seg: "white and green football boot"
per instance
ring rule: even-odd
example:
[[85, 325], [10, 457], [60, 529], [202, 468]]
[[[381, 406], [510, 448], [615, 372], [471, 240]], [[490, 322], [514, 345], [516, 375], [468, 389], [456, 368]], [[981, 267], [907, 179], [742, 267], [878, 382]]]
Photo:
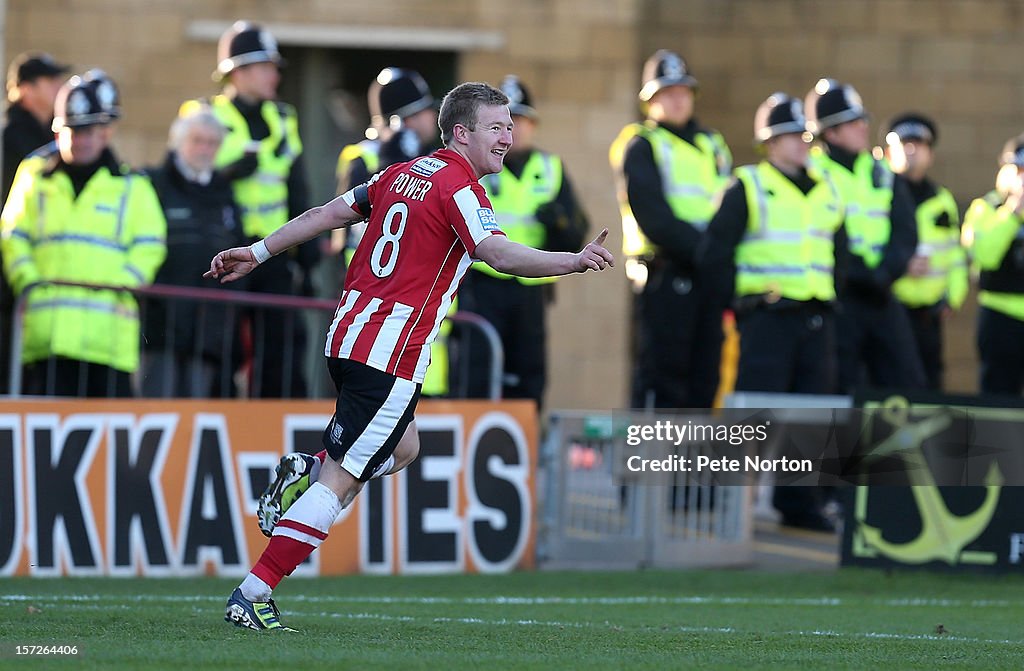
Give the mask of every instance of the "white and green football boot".
[[311, 486], [319, 472], [320, 462], [316, 457], [301, 453], [291, 453], [283, 456], [275, 470], [275, 477], [259, 498], [257, 516], [260, 529], [266, 537], [270, 537], [274, 528], [283, 515], [300, 496]]
[[273, 599], [268, 598], [266, 602], [252, 602], [244, 597], [240, 588], [236, 588], [228, 599], [225, 608], [225, 620], [239, 627], [257, 630], [277, 629], [283, 631], [297, 631], [283, 625], [280, 621], [280, 613]]

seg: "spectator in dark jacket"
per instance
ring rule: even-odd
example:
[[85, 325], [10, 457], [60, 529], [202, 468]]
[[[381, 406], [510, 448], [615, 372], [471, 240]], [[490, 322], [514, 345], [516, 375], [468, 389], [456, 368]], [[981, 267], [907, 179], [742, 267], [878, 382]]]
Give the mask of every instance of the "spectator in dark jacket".
[[55, 98], [69, 70], [68, 66], [58, 63], [49, 54], [30, 52], [21, 54], [12, 61], [7, 74], [7, 94], [9, 102], [3, 134], [3, 201], [5, 201], [20, 162], [32, 152], [54, 141], [54, 133], [51, 127], [53, 119]]
[[[66, 77], [69, 67], [59, 63], [49, 54], [30, 52], [18, 55], [10, 64], [7, 77], [7, 94], [9, 103], [3, 133], [2, 198], [0, 208], [6, 201], [18, 167], [23, 159], [41, 147], [54, 142], [55, 135], [51, 127], [56, 95]], [[9, 379], [10, 349], [14, 299], [4, 275], [0, 271], [0, 394], [6, 393]]]
[[[213, 169], [213, 161], [226, 133], [224, 126], [208, 108], [198, 108], [174, 121], [170, 131], [169, 151], [164, 164], [149, 171], [167, 220], [167, 259], [155, 278], [157, 284], [197, 287], [220, 288], [216, 281], [201, 278], [211, 259], [219, 250], [244, 244], [239, 210], [233, 198], [230, 183]], [[152, 397], [198, 397], [231, 395], [233, 371], [238, 349], [236, 343], [237, 311], [230, 306], [182, 299], [163, 300], [153, 299], [147, 305], [144, 333], [144, 378], [141, 385], [144, 395]]]

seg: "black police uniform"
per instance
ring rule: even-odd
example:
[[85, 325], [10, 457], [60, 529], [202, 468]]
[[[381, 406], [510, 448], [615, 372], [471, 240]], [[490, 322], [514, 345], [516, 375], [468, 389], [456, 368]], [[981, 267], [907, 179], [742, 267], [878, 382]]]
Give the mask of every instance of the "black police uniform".
[[[304, 372], [305, 353], [308, 342], [304, 320], [294, 312], [272, 309], [256, 309], [251, 312], [253, 344], [258, 355], [259, 377], [254, 377], [252, 395], [264, 398], [301, 398], [308, 395]], [[311, 296], [315, 293], [312, 281], [312, 271], [320, 256], [318, 239], [298, 245], [293, 252], [277, 255], [261, 265], [261, 271], [250, 279], [249, 290], [258, 293]], [[273, 40], [257, 25], [237, 21], [221, 38], [218, 45], [218, 68], [214, 75], [217, 80], [224, 79], [233, 69], [257, 62], [272, 62], [280, 66], [284, 63]], [[287, 178], [287, 206], [289, 219], [297, 217], [309, 208], [309, 193], [301, 152], [293, 160]], [[270, 136], [270, 129], [261, 111], [263, 101], [247, 101], [236, 95], [230, 99], [245, 121], [252, 141], [258, 142]], [[231, 180], [248, 177], [258, 169], [257, 156], [248, 154], [237, 162], [222, 169], [222, 175]]]
[[[892, 198], [889, 210], [889, 237], [881, 253], [881, 259], [877, 266], [869, 268], [862, 257], [850, 250], [848, 233], [845, 226], [836, 236], [836, 286], [840, 307], [837, 322], [840, 391], [848, 393], [865, 384], [887, 388], [920, 389], [925, 387], [924, 376], [906, 313], [891, 291], [892, 283], [904, 274], [917, 245], [917, 229], [913, 204], [905, 179], [898, 175], [892, 176], [880, 162], [872, 174], [877, 188], [886, 177], [892, 177]], [[858, 96], [851, 86], [824, 79], [807, 96], [806, 110], [809, 118], [809, 127], [819, 138], [825, 129], [862, 118], [866, 115]], [[825, 142], [823, 151], [841, 170], [852, 171], [859, 155]]]
[[[483, 316], [498, 332], [505, 354], [502, 387], [502, 397], [532, 399], [541, 408], [547, 380], [547, 307], [554, 297], [554, 283], [525, 283], [514, 277], [495, 277], [476, 268], [467, 274], [459, 292], [460, 308]], [[577, 251], [581, 248], [589, 226], [586, 214], [576, 197], [570, 180], [563, 166], [560, 184], [553, 200], [540, 206], [534, 214], [545, 233], [542, 248], [549, 251]], [[490, 372], [488, 351], [474, 334], [468, 348], [468, 398], [487, 398], [489, 390]], [[509, 75], [502, 81], [501, 90], [510, 98], [510, 111], [513, 116], [536, 117], [529, 92], [515, 76]], [[513, 151], [506, 155], [503, 168], [520, 180], [529, 161], [539, 150], [517, 152]], [[482, 182], [497, 198], [498, 174], [485, 177]]]

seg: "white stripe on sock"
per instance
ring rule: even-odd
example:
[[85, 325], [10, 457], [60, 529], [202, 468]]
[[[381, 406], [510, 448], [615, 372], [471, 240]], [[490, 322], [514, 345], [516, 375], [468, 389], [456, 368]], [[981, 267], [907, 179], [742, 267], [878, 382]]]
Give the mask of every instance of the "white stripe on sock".
[[323, 541], [320, 539], [311, 535], [289, 527], [283, 526], [279, 524], [274, 529], [272, 535], [286, 537], [293, 539], [305, 544], [309, 545], [315, 549], [319, 547]]

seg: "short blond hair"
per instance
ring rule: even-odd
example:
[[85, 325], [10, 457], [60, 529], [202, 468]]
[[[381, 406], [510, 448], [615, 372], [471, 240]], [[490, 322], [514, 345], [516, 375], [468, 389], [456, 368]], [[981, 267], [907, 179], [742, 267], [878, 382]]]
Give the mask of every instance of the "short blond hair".
[[438, 118], [438, 125], [440, 129], [442, 142], [446, 146], [451, 142], [455, 125], [462, 125], [473, 130], [478, 116], [479, 108], [485, 106], [508, 105], [509, 99], [503, 92], [486, 83], [478, 82], [468, 82], [459, 85], [446, 94], [442, 101]]

